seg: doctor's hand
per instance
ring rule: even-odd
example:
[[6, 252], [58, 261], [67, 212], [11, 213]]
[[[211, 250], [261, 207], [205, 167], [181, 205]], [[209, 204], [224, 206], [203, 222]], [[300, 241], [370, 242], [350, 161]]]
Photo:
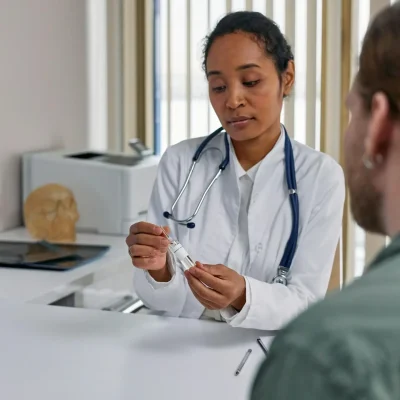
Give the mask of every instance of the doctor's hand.
[[[160, 271], [165, 278], [169, 278], [163, 275], [170, 275], [166, 266], [166, 258], [169, 242], [165, 237], [160, 227], [156, 225], [146, 222], [139, 222], [134, 224], [130, 228], [130, 233], [126, 239], [126, 243], [128, 247], [130, 256], [131, 256], [133, 265], [138, 268], [150, 271]], [[169, 227], [163, 227], [168, 235], [169, 233]], [[151, 274], [156, 280], [156, 277]]]
[[238, 311], [242, 309], [246, 302], [246, 285], [244, 277], [239, 274], [235, 271], [223, 265], [204, 265], [198, 262], [195, 267], [190, 268], [185, 274], [189, 285], [194, 295], [201, 304], [208, 309], [213, 310], [219, 310], [231, 306]]

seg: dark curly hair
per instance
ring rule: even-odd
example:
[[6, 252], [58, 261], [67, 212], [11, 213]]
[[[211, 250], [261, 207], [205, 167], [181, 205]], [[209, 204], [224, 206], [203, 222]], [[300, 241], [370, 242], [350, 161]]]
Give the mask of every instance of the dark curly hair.
[[289, 61], [294, 59], [292, 51], [284, 36], [275, 22], [258, 12], [246, 11], [240, 11], [227, 14], [219, 21], [214, 29], [205, 39], [203, 50], [203, 70], [207, 72], [206, 64], [209, 51], [216, 38], [232, 33], [239, 32], [249, 33], [254, 36], [259, 42], [263, 44], [267, 56], [273, 59], [280, 81], [283, 73], [287, 70]]

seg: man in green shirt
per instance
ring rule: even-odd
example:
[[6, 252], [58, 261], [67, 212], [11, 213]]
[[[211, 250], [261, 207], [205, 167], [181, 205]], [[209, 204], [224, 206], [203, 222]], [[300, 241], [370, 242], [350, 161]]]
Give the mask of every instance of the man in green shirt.
[[340, 292], [330, 295], [324, 300], [311, 307], [279, 333], [271, 347], [271, 351], [256, 377], [251, 396], [252, 400], [269, 399], [273, 400], [314, 399], [323, 400], [340, 399], [381, 400], [400, 399], [400, 2], [382, 11], [373, 21], [368, 30], [363, 43], [358, 74], [346, 102], [352, 116], [345, 134], [346, 174], [351, 197], [352, 212], [359, 225], [369, 231], [389, 235], [392, 240], [390, 245], [380, 253], [362, 277]]

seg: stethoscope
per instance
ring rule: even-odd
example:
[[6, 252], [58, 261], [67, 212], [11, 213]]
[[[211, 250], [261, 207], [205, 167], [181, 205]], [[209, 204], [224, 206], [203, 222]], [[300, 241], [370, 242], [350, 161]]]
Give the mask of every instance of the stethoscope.
[[[285, 160], [285, 172], [288, 189], [289, 198], [291, 206], [293, 220], [292, 225], [292, 229], [276, 274], [272, 282], [287, 285], [288, 277], [293, 258], [297, 247], [299, 220], [299, 202], [297, 193], [297, 189], [293, 151], [290, 139], [285, 127], [283, 126], [285, 134], [285, 142], [284, 146]], [[192, 159], [192, 164], [184, 184], [171, 208], [171, 212], [164, 211], [164, 217], [173, 221], [190, 229], [194, 229], [195, 223], [191, 221], [198, 213], [207, 193], [228, 165], [230, 161], [230, 152], [228, 135], [225, 131], [224, 139], [225, 149], [225, 157], [219, 165], [218, 170], [216, 174], [208, 185], [200, 199], [200, 200], [192, 215], [185, 219], [178, 219], [173, 214], [175, 207], [186, 189], [195, 167], [204, 151], [206, 147], [224, 128], [220, 127], [208, 136], [198, 147]]]

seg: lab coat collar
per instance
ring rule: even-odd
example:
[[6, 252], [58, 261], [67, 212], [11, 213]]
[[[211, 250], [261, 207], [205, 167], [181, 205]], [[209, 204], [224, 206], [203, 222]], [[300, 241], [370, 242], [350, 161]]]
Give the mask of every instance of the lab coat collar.
[[283, 126], [281, 124], [281, 132], [279, 137], [275, 145], [269, 153], [259, 162], [247, 171], [245, 171], [239, 162], [236, 155], [231, 138], [229, 136], [230, 152], [230, 156], [235, 168], [236, 175], [238, 180], [246, 175], [252, 180], [253, 184], [256, 178], [257, 172], [261, 166], [268, 165], [272, 162], [277, 161], [282, 158], [282, 154], [281, 150], [283, 150], [285, 137]]
[[250, 178], [252, 182], [254, 182], [259, 167], [262, 161], [261, 161], [255, 165], [247, 171], [245, 171], [239, 162], [231, 142], [231, 158], [235, 166], [235, 169], [238, 180], [239, 179], [246, 175]]

